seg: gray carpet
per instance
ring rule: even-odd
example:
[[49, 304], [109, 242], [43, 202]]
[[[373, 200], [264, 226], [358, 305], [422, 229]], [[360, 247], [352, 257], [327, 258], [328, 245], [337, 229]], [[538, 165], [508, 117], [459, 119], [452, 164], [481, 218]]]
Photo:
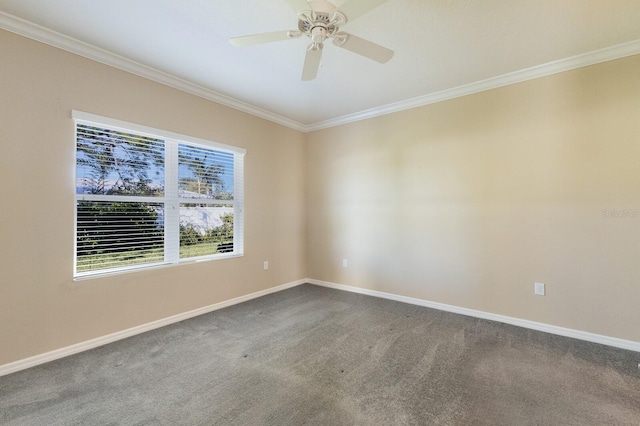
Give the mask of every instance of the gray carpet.
[[4, 377], [0, 377], [0, 425], [460, 425], [640, 425], [640, 354], [496, 323], [405, 304], [308, 285], [303, 285]]

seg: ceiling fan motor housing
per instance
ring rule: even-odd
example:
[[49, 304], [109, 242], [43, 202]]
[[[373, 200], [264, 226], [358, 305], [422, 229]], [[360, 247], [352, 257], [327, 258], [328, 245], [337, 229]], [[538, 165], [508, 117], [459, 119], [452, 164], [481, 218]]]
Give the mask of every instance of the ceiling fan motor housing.
[[313, 10], [300, 12], [298, 15], [298, 27], [301, 33], [311, 38], [314, 43], [322, 43], [327, 37], [331, 37], [339, 32], [339, 27], [347, 22], [346, 16], [338, 11], [336, 7], [331, 2], [320, 0], [314, 0], [309, 3]]

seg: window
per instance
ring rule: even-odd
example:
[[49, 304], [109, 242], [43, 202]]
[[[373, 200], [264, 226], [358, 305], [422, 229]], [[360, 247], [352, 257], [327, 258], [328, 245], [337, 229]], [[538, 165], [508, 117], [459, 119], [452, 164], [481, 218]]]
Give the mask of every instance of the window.
[[243, 163], [245, 150], [233, 147], [74, 111], [73, 115], [76, 124], [75, 277], [80, 277], [204, 259], [224, 258], [243, 255]]

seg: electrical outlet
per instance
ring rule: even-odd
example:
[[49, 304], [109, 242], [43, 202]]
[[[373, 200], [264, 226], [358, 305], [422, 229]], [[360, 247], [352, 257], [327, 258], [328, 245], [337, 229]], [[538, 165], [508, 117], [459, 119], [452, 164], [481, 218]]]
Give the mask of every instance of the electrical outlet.
[[343, 259], [343, 262], [342, 263], [344, 268], [347, 268], [348, 266], [348, 261], [347, 259]]
[[264, 261], [264, 270], [268, 270], [269, 268], [269, 263], [268, 261]]
[[545, 294], [545, 284], [543, 283], [535, 283], [534, 286], [534, 292], [536, 295], [540, 295], [544, 296]]

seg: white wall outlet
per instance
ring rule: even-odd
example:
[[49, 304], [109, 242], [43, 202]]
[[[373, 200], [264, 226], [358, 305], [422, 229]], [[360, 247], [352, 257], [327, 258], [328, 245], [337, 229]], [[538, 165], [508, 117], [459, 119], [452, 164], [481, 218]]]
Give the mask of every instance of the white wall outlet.
[[543, 283], [535, 283], [534, 286], [534, 292], [536, 295], [540, 295], [544, 296], [545, 294], [545, 284]]
[[264, 270], [268, 270], [269, 268], [269, 263], [268, 261], [264, 261], [264, 265], [263, 263]]
[[343, 259], [342, 264], [344, 268], [347, 268], [348, 266], [348, 261], [347, 259]]

